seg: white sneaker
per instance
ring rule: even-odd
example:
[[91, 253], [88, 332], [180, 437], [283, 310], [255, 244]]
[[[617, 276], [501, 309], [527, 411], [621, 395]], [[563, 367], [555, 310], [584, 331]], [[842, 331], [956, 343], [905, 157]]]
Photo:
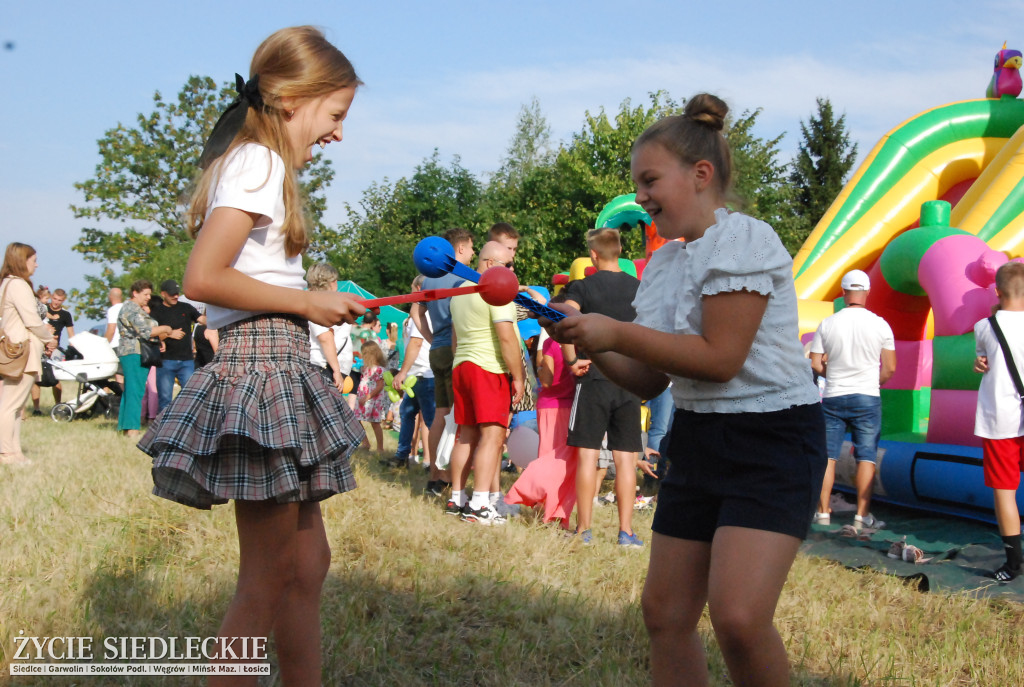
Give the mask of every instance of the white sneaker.
[[879, 520], [870, 513], [863, 517], [857, 514], [854, 515], [854, 523], [855, 527], [862, 528], [881, 529], [885, 527], [885, 522]]
[[465, 508], [460, 519], [464, 521], [488, 526], [493, 525], [503, 525], [507, 522], [506, 518], [500, 515], [493, 506], [487, 505], [480, 509]]
[[813, 522], [814, 524], [825, 525], [830, 525], [830, 513], [824, 512], [816, 512], [814, 515]]

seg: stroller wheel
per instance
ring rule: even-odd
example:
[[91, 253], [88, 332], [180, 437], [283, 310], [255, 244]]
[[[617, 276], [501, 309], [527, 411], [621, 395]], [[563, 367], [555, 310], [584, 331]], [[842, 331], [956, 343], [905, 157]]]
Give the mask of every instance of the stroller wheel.
[[71, 422], [74, 418], [75, 412], [72, 406], [67, 403], [59, 403], [53, 407], [50, 414], [52, 419], [57, 422]]

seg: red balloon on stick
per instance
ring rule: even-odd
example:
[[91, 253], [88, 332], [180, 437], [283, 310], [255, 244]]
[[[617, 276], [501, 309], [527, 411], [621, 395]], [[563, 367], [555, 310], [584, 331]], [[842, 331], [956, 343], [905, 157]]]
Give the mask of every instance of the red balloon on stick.
[[432, 289], [401, 295], [370, 299], [357, 299], [368, 309], [378, 308], [385, 305], [413, 302], [423, 302], [472, 293], [479, 293], [484, 301], [491, 305], [498, 306], [510, 303], [518, 293], [519, 285], [518, 279], [512, 271], [505, 267], [496, 266], [487, 270], [481, 275], [479, 283], [466, 286], [442, 289]]

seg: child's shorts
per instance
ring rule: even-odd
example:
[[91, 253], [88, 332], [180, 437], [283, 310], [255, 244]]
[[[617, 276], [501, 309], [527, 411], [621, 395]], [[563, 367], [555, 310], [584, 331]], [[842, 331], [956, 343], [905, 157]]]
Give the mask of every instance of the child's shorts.
[[587, 449], [600, 449], [603, 445], [612, 451], [636, 452], [643, 451], [641, 421], [641, 402], [638, 397], [606, 379], [588, 376], [577, 381], [571, 415], [567, 442], [569, 446]]
[[983, 466], [984, 482], [987, 487], [997, 489], [1016, 490], [1020, 484], [1021, 473], [1024, 472], [1024, 436], [1002, 439], [983, 439]]
[[660, 490], [652, 529], [660, 534], [682, 539], [711, 542], [718, 527], [732, 526], [782, 533], [802, 539], [806, 537], [820, 494], [826, 462], [824, 421], [820, 403], [764, 413], [699, 413], [677, 409], [672, 427], [669, 449], [670, 466]]
[[453, 386], [453, 368], [454, 352], [449, 345], [436, 348], [431, 348], [429, 352], [429, 363], [434, 376], [434, 395], [436, 408], [451, 408], [455, 401]]

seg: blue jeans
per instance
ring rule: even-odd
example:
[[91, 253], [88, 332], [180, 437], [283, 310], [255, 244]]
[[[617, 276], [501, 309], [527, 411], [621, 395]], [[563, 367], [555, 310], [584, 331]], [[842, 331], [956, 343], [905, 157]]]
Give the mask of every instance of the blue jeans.
[[157, 368], [156, 376], [158, 399], [158, 411], [162, 412], [172, 399], [175, 378], [183, 388], [194, 371], [194, 360], [171, 360], [163, 359], [161, 367]]
[[415, 395], [411, 397], [407, 394], [403, 399], [400, 406], [400, 413], [401, 423], [396, 454], [397, 458], [406, 458], [410, 456], [417, 413], [422, 412], [427, 427], [432, 424], [435, 413], [434, 379], [419, 377], [412, 389]]
[[651, 417], [648, 435], [647, 445], [662, 454], [661, 446], [664, 439], [669, 435], [675, 410], [670, 386], [658, 396], [648, 402]]
[[838, 459], [840, 454], [845, 433], [849, 425], [854, 450], [855, 461], [876, 462], [877, 450], [881, 426], [881, 397], [862, 394], [850, 394], [821, 400], [825, 419], [827, 456], [831, 459]]

